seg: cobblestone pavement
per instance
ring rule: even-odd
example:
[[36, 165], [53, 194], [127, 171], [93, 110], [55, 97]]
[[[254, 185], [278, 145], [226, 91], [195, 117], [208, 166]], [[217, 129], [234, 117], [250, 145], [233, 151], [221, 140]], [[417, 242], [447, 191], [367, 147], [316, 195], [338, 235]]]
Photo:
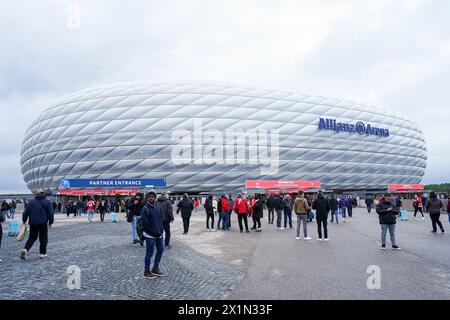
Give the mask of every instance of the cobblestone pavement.
[[[38, 260], [38, 242], [32, 247], [27, 261], [21, 261], [19, 257], [20, 250], [25, 244], [5, 235], [0, 253], [2, 260], [0, 278], [0, 299], [90, 299], [148, 299], [152, 300], [167, 299], [225, 299], [242, 278], [242, 272], [227, 265], [219, 263], [185, 246], [178, 242], [174, 242], [173, 249], [165, 251], [160, 269], [167, 272], [167, 277], [154, 280], [148, 280], [143, 278], [145, 248], [130, 243], [129, 223], [94, 222], [60, 226], [49, 231], [48, 260]], [[67, 288], [67, 281], [70, 276], [66, 269], [73, 264], [81, 268], [81, 290], [71, 290]]]

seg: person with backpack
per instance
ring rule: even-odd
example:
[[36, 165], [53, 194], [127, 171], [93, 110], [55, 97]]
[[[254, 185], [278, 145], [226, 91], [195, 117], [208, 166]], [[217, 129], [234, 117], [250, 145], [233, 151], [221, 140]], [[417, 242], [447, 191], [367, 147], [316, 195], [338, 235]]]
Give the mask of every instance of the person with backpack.
[[246, 232], [247, 233], [249, 233], [248, 222], [247, 216], [248, 206], [247, 201], [243, 198], [241, 194], [239, 194], [233, 205], [233, 210], [238, 216], [238, 221], [240, 232], [241, 233], [243, 233], [243, 223], [244, 221]]
[[142, 200], [141, 194], [136, 194], [136, 196], [129, 202], [128, 209], [127, 222], [131, 223], [131, 235], [133, 244], [135, 244], [139, 243], [139, 240], [137, 230], [137, 222], [141, 215], [143, 206], [144, 206], [144, 202]]
[[432, 226], [433, 230], [430, 232], [435, 233], [437, 232], [437, 225], [440, 227], [441, 233], [444, 233], [444, 229], [442, 224], [440, 220], [440, 213], [442, 209], [444, 206], [441, 200], [437, 198], [436, 192], [432, 192], [431, 191], [430, 196], [425, 205], [425, 207], [430, 216], [432, 222]]
[[264, 205], [261, 199], [261, 197], [260, 195], [256, 195], [252, 207], [253, 213], [253, 217], [256, 223], [256, 227], [255, 230], [256, 232], [260, 232], [262, 231], [261, 226], [261, 220], [263, 217], [263, 211]]
[[291, 196], [288, 194], [286, 194], [284, 200], [283, 198], [284, 216], [284, 228], [287, 229], [288, 222], [289, 222], [289, 226], [292, 230], [292, 211], [293, 207], [292, 200]]
[[310, 207], [307, 201], [304, 196], [304, 192], [300, 190], [299, 195], [299, 197], [295, 200], [294, 205], [294, 211], [297, 216], [297, 240], [300, 240], [300, 230], [302, 222], [303, 224], [303, 230], [304, 240], [308, 241], [312, 239], [307, 235], [307, 216], [308, 212], [310, 209]]
[[339, 217], [338, 210], [339, 205], [334, 195], [331, 195], [330, 203], [331, 215], [331, 221], [329, 222], [333, 223], [335, 218], [336, 221], [336, 224], [338, 224], [338, 215]]
[[[146, 252], [144, 262], [145, 265], [144, 270], [144, 278], [149, 279], [155, 279], [158, 277], [164, 277], [166, 274], [160, 271], [160, 265], [164, 250], [164, 243], [163, 236], [164, 232], [163, 221], [163, 214], [156, 200], [156, 194], [153, 190], [147, 193], [146, 200], [141, 213], [141, 219], [144, 231], [143, 234], [146, 244]], [[153, 256], [155, 247], [156, 247], [156, 254], [154, 260], [153, 268], [150, 270], [151, 260]]]
[[[214, 231], [214, 213], [213, 200], [213, 196], [211, 195], [209, 195], [205, 202], [204, 206], [206, 214], [206, 231]], [[211, 219], [211, 229], [209, 222]]]
[[[316, 218], [318, 229], [318, 241], [329, 241], [328, 234], [327, 224], [328, 220], [328, 213], [330, 212], [331, 208], [330, 202], [326, 199], [321, 191], [320, 191], [312, 206], [313, 209], [316, 210]], [[323, 227], [323, 233], [324, 239], [322, 236], [322, 225]]]
[[379, 216], [379, 221], [381, 228], [381, 239], [382, 245], [381, 249], [386, 251], [386, 241], [387, 231], [389, 231], [392, 245], [392, 249], [397, 250], [401, 250], [401, 248], [397, 246], [396, 241], [395, 233], [396, 227], [396, 217], [400, 214], [399, 210], [392, 202], [391, 194], [385, 192], [384, 196], [378, 204], [376, 208], [376, 211]]
[[54, 222], [54, 214], [51, 202], [47, 199], [43, 189], [37, 189], [35, 199], [30, 200], [22, 216], [22, 221], [25, 226], [28, 220], [29, 223], [29, 237], [24, 248], [21, 252], [20, 257], [22, 260], [26, 260], [29, 251], [37, 239], [39, 238], [40, 245], [39, 252], [39, 258], [43, 259], [47, 258], [48, 228], [51, 228]]
[[422, 207], [423, 207], [422, 200], [422, 198], [417, 195], [414, 195], [413, 205], [414, 209], [414, 213], [413, 218], [414, 220], [416, 218], [417, 212], [420, 212], [422, 216], [422, 220], [425, 220]]
[[373, 197], [369, 196], [365, 199], [365, 203], [367, 208], [368, 213], [371, 213], [372, 207], [374, 203]]
[[218, 203], [219, 220], [218, 222], [217, 229], [220, 229], [220, 224], [222, 221], [222, 228], [224, 231], [229, 229], [228, 224], [228, 215], [230, 210], [230, 206], [229, 201], [226, 195], [222, 195], [221, 198]]
[[171, 237], [171, 235], [170, 224], [173, 223], [174, 219], [173, 212], [173, 206], [167, 195], [167, 192], [162, 192], [160, 197], [159, 197], [157, 201], [163, 215], [163, 225], [165, 236], [165, 246], [167, 249], [171, 249], [170, 241]]
[[187, 235], [189, 230], [190, 223], [190, 219], [194, 208], [193, 202], [189, 199], [188, 194], [184, 193], [182, 200], [178, 203], [177, 215], [181, 210], [181, 215], [183, 222], [183, 231], [184, 229], [183, 235]]

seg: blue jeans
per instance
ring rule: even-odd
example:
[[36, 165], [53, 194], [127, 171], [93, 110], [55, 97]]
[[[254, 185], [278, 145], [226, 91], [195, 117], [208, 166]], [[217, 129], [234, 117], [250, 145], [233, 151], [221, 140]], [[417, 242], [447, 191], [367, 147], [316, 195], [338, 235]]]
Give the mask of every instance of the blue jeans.
[[16, 210], [14, 209], [10, 209], [10, 219], [14, 219], [15, 214]]
[[338, 213], [338, 209], [332, 209], [331, 212], [331, 222], [333, 222], [335, 218], [337, 225], [338, 223], [338, 218], [339, 214]]
[[94, 211], [92, 210], [88, 210], [88, 221], [92, 221], [93, 215], [94, 215]]
[[217, 229], [221, 228], [220, 227], [220, 222], [222, 222], [222, 229], [224, 230], [228, 228], [228, 213], [226, 212], [221, 212], [219, 215], [219, 219]]
[[3, 222], [6, 222], [7, 215], [7, 211], [4, 211], [2, 212]]
[[145, 270], [143, 271], [149, 272], [150, 270], [151, 259], [153, 255], [155, 246], [156, 246], [156, 253], [154, 261], [154, 268], [159, 268], [159, 267], [162, 257], [164, 250], [164, 242], [163, 237], [157, 239], [151, 238], [146, 238], [146, 245], [145, 266]]
[[284, 228], [287, 228], [287, 224], [289, 220], [289, 225], [292, 229], [292, 210], [290, 209], [286, 209], [285, 207], [284, 212]]
[[345, 219], [346, 217], [346, 208], [340, 208], [341, 213], [343, 218]]
[[138, 240], [137, 229], [137, 222], [139, 217], [137, 216], [133, 216], [131, 224], [131, 229], [132, 241]]

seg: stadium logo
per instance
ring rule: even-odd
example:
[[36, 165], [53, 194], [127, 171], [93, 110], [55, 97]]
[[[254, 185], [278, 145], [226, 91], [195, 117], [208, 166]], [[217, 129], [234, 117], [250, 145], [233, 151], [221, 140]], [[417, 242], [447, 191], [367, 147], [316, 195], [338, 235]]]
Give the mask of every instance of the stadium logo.
[[388, 129], [375, 127], [370, 124], [366, 124], [360, 121], [355, 124], [338, 122], [334, 119], [329, 119], [319, 118], [319, 130], [329, 130], [337, 132], [342, 132], [357, 133], [361, 135], [372, 135], [384, 137], [389, 137], [390, 133]]
[[70, 189], [71, 185], [69, 180], [63, 179], [60, 184], [60, 188], [63, 189]]

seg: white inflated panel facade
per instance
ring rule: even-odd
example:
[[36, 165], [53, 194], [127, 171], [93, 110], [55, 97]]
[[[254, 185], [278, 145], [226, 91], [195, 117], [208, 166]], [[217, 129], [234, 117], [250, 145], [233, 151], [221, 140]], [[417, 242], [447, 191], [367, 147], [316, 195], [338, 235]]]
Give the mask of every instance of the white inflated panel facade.
[[[398, 113], [384, 109], [351, 102], [270, 89], [231, 85], [226, 83], [181, 83], [163, 84], [141, 83], [120, 83], [80, 91], [63, 97], [39, 116], [26, 132], [21, 155], [22, 173], [30, 191], [40, 187], [57, 190], [62, 178], [167, 178], [168, 190], [189, 191], [241, 190], [246, 179], [287, 180], [320, 180], [326, 189], [372, 189], [385, 188], [388, 183], [419, 183], [425, 171], [427, 155], [423, 133], [417, 125]], [[250, 153], [244, 161], [195, 161], [196, 157], [218, 141], [210, 142], [206, 137], [195, 141], [195, 121], [201, 122], [203, 132], [225, 133], [226, 130], [267, 132], [268, 141], [278, 132], [278, 151], [274, 154], [279, 159], [277, 171], [264, 170], [262, 162], [252, 161]], [[389, 130], [389, 137], [325, 130], [319, 130], [319, 118], [332, 119], [345, 123], [355, 123], [359, 121]], [[174, 148], [192, 148], [192, 162], [173, 162]], [[180, 133], [188, 136], [192, 133], [191, 144], [173, 138], [180, 137]]]

